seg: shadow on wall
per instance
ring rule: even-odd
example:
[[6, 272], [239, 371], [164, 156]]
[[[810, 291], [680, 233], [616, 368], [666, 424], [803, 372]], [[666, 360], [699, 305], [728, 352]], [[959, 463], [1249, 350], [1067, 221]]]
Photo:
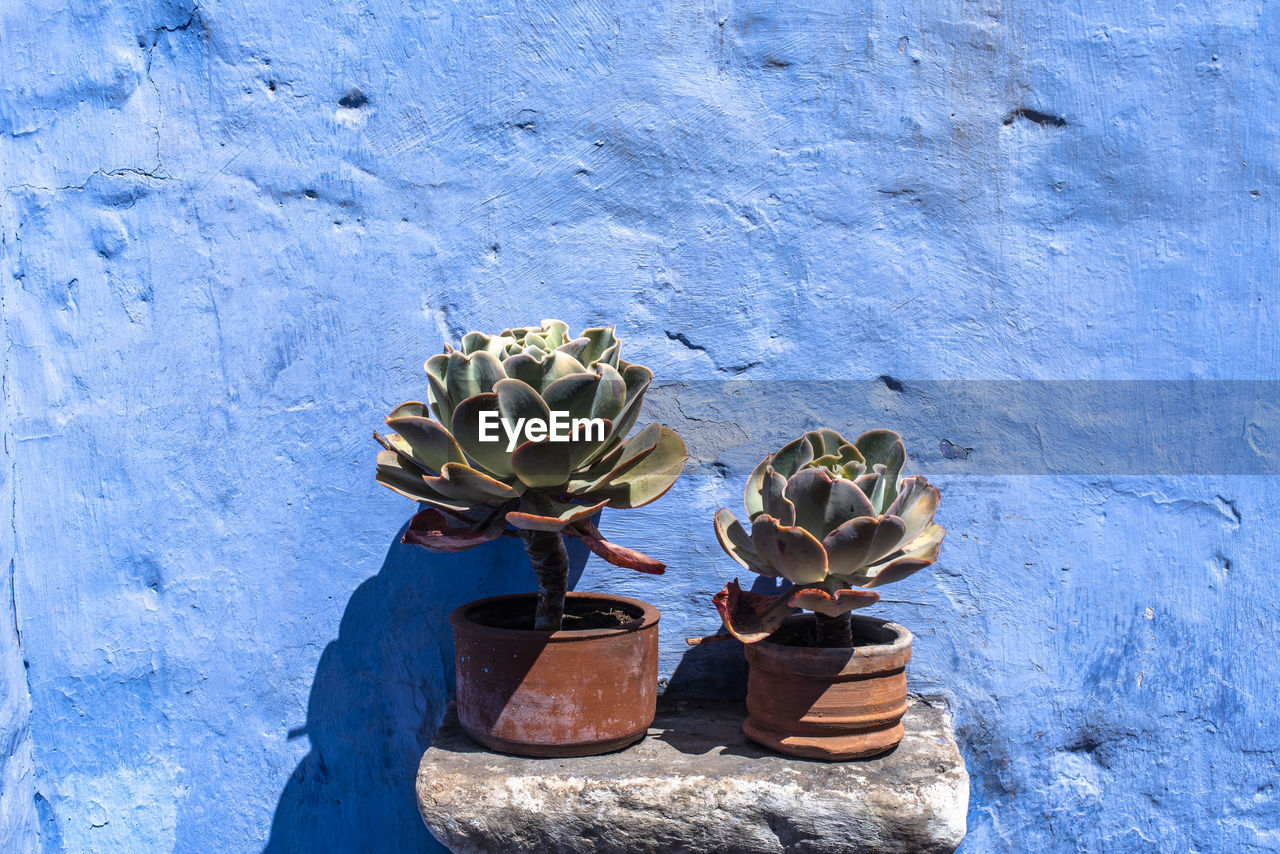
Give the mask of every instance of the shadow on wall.
[[[705, 643], [691, 647], [683, 654], [664, 691], [664, 696], [671, 698], [709, 699], [746, 699], [748, 672], [742, 643], [733, 638]], [[789, 583], [781, 579], [756, 577], [750, 591], [764, 595], [777, 595], [790, 587]], [[719, 633], [724, 634], [727, 630], [722, 623]]]
[[[312, 748], [292, 774], [279, 799], [265, 851], [269, 854], [324, 851], [338, 854], [379, 850], [438, 852], [446, 850], [432, 838], [418, 814], [414, 786], [418, 762], [431, 741], [453, 689], [453, 643], [447, 615], [460, 604], [485, 596], [534, 590], [534, 575], [519, 540], [506, 538], [462, 553], [437, 554], [398, 542], [403, 528], [391, 546], [379, 574], [361, 584], [347, 604], [337, 637], [323, 652], [311, 688], [305, 727], [289, 736], [307, 735]], [[589, 552], [575, 539], [569, 539], [570, 590], [577, 584]]]

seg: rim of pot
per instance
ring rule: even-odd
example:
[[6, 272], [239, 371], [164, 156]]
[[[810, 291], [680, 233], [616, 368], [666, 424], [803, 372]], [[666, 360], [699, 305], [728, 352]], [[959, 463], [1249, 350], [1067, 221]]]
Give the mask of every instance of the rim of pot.
[[502, 628], [482, 625], [470, 619], [469, 612], [481, 607], [505, 601], [536, 600], [536, 593], [506, 594], [488, 597], [464, 603], [450, 614], [449, 620], [454, 629], [463, 629], [471, 635], [489, 637], [497, 639], [541, 639], [553, 643], [581, 641], [632, 634], [657, 625], [660, 619], [660, 612], [655, 606], [645, 601], [617, 594], [568, 591], [565, 600], [594, 600], [621, 603], [637, 608], [642, 612], [640, 616], [616, 627], [593, 629], [548, 631]]
[[[858, 623], [880, 631], [888, 630], [897, 633], [893, 641], [842, 648], [806, 647], [776, 643], [767, 639], [744, 647], [750, 657], [764, 663], [771, 661], [776, 662], [777, 668], [798, 675], [826, 676], [849, 676], [905, 667], [910, 658], [913, 634], [902, 625], [883, 619], [857, 614], [851, 615], [856, 636]], [[790, 616], [786, 622], [810, 622], [813, 618], [812, 614]]]

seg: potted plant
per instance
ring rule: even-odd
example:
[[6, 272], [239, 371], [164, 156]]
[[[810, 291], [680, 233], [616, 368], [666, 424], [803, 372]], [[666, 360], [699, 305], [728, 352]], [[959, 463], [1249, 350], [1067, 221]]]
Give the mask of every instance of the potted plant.
[[639, 414], [652, 371], [620, 360], [620, 343], [611, 329], [595, 327], [573, 338], [563, 322], [550, 320], [537, 327], [506, 329], [494, 336], [473, 332], [427, 361], [428, 403], [406, 402], [395, 408], [385, 420], [395, 433], [375, 437], [385, 449], [377, 455], [377, 481], [425, 506], [412, 520], [402, 540], [444, 553], [468, 549], [504, 535], [520, 537], [537, 577], [537, 593], [491, 597], [461, 606], [450, 617], [454, 633], [458, 716], [463, 728], [479, 743], [498, 751], [539, 756], [591, 755], [620, 748], [641, 738], [654, 718], [657, 686], [657, 608], [638, 600], [613, 595], [566, 593], [569, 566], [563, 537], [575, 536], [610, 564], [660, 575], [663, 563], [605, 540], [591, 519], [604, 508], [639, 508], [663, 495], [680, 475], [686, 456], [684, 444], [672, 430], [654, 423], [626, 439]]
[[780, 752], [810, 758], [834, 760], [876, 755], [895, 747], [904, 735], [901, 719], [907, 708], [906, 666], [911, 654], [912, 633], [896, 623], [850, 614], [880, 599], [873, 589], [904, 578], [936, 560], [945, 531], [931, 521], [939, 502], [939, 491], [921, 476], [898, 479], [905, 459], [904, 444], [895, 432], [874, 429], [850, 443], [832, 429], [809, 432], [766, 458], [752, 471], [743, 496], [751, 527], [750, 534], [728, 509], [719, 509], [714, 527], [723, 549], [742, 566], [766, 577], [781, 577], [794, 585], [778, 596], [742, 591], [736, 579], [712, 598], [729, 632], [743, 642], [750, 668], [744, 733], [755, 741]]

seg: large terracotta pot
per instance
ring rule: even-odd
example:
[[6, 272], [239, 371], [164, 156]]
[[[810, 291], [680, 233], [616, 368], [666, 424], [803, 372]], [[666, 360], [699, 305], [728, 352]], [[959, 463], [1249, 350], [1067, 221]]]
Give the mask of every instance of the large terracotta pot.
[[[749, 738], [776, 751], [800, 757], [825, 760], [842, 760], [877, 755], [895, 747], [904, 735], [901, 719], [907, 708], [906, 664], [910, 660], [912, 636], [906, 628], [891, 622], [855, 615], [852, 620], [856, 646], [849, 648], [817, 648], [790, 646], [769, 639], [743, 647], [750, 665], [747, 700], [748, 716], [742, 729]], [[814, 618], [807, 614], [789, 618], [787, 626], [774, 636], [785, 636], [788, 629], [800, 629]]]
[[656, 709], [659, 611], [652, 605], [632, 598], [602, 594], [570, 592], [565, 611], [572, 614], [586, 605], [604, 604], [633, 618], [620, 627], [552, 632], [493, 627], [517, 613], [532, 614], [534, 594], [502, 596], [473, 601], [455, 610], [449, 618], [454, 632], [458, 715], [462, 727], [474, 740], [495, 751], [531, 756], [556, 757], [594, 755], [619, 749], [641, 739], [654, 719]]

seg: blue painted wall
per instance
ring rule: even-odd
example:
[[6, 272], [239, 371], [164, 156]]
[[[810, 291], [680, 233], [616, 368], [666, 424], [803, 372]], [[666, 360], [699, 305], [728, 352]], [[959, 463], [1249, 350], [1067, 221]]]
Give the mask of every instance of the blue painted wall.
[[686, 687], [732, 663], [682, 662], [683, 638], [716, 629], [707, 598], [735, 573], [709, 531], [714, 508], [736, 505], [750, 463], [833, 409], [821, 398], [763, 420], [697, 414], [734, 379], [766, 393], [790, 380], [899, 378], [868, 399], [879, 424], [913, 434], [914, 471], [942, 475], [941, 521], [951, 532], [938, 566], [891, 589], [877, 610], [916, 631], [913, 686], [951, 696], [974, 786], [967, 851], [1280, 850], [1275, 563], [1277, 400], [1257, 394], [1220, 430], [1263, 463], [1249, 476], [1206, 465], [1147, 472], [1134, 458], [1049, 475], [997, 465], [954, 467], [937, 449], [943, 439], [985, 454], [1002, 447], [1001, 420], [921, 420], [912, 384], [924, 380], [1277, 379], [1278, 9], [1264, 4], [913, 2], [441, 3], [28, 0], [0, 5], [0, 134], [4, 371], [4, 605], [0, 610], [0, 847], [7, 851], [436, 850], [413, 812], [411, 773], [441, 711], [451, 670], [444, 615], [467, 598], [531, 585], [512, 543], [443, 559], [395, 545], [410, 503], [374, 484], [371, 431], [394, 403], [424, 394], [423, 359], [466, 331], [561, 317], [575, 327], [616, 322], [631, 358], [674, 385], [655, 392], [649, 411], [683, 432], [694, 454], [685, 476], [662, 503], [602, 520], [604, 531], [671, 564], [657, 581], [587, 560], [580, 587], [640, 595], [663, 608], [663, 675]]

